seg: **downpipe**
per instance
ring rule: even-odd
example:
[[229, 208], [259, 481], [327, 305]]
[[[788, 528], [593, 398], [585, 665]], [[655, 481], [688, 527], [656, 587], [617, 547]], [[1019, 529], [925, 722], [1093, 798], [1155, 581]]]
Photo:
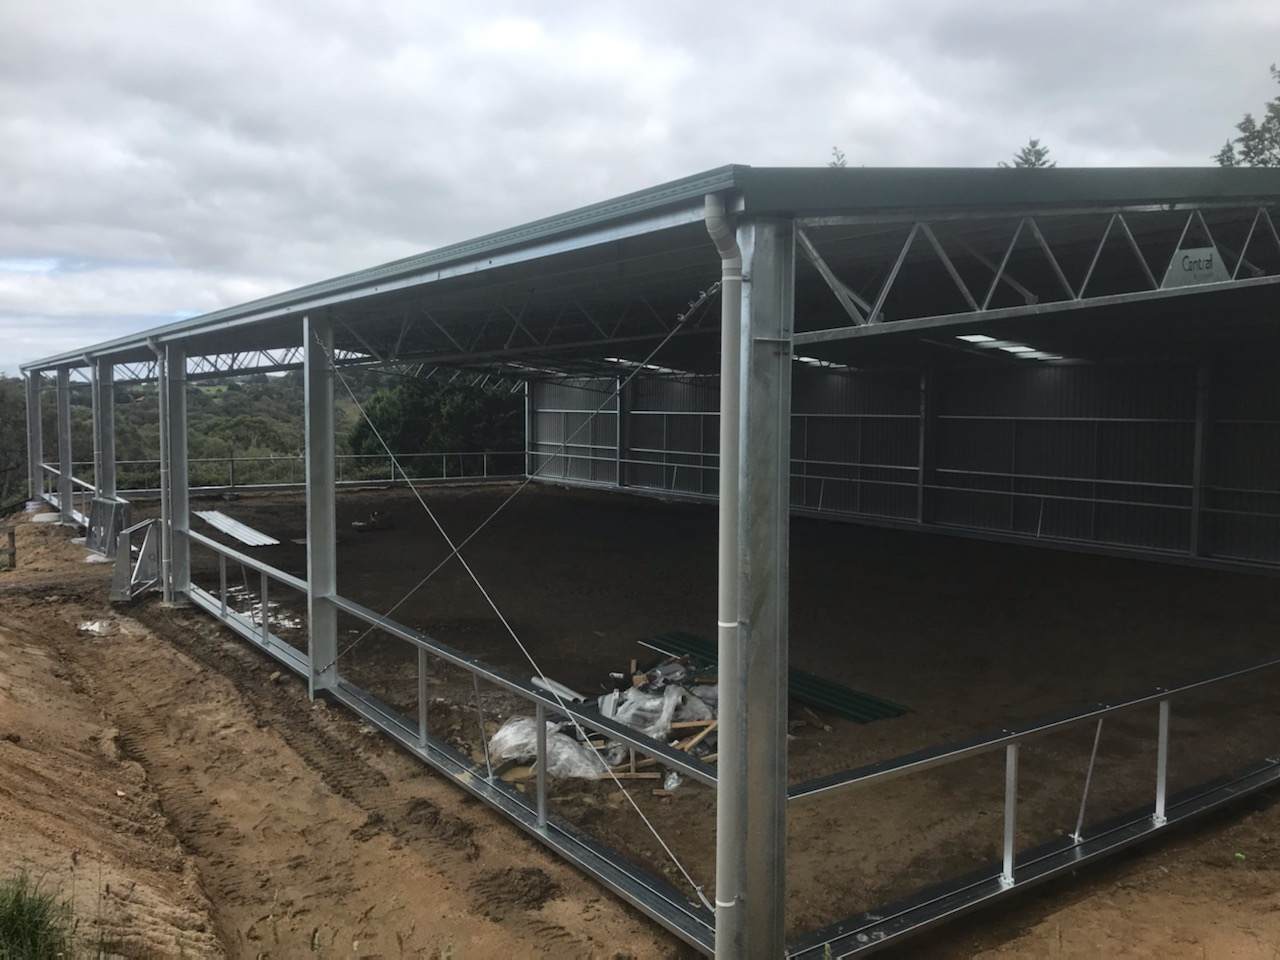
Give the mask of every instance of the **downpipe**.
[[739, 436], [741, 345], [742, 255], [721, 195], [707, 194], [704, 207], [705, 224], [721, 258], [721, 330], [717, 621], [718, 625], [718, 746], [719, 750], [716, 825], [715, 924], [715, 957], [719, 960], [739, 960], [746, 955], [744, 902], [747, 786], [744, 685], [741, 663], [741, 624], [739, 612]]

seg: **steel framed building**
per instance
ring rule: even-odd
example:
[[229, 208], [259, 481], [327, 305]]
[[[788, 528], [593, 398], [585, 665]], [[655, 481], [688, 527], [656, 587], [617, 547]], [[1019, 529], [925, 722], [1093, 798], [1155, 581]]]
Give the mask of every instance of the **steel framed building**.
[[[1280, 339], [1280, 171], [1245, 169], [768, 169], [729, 166], [426, 254], [25, 365], [32, 488], [110, 549], [116, 492], [111, 383], [155, 377], [161, 386], [161, 564], [154, 574], [168, 598], [184, 596], [308, 679], [311, 690], [342, 702], [693, 945], [722, 957], [854, 955], [1108, 853], [1230, 799], [1280, 781], [1280, 763], [1265, 759], [1233, 779], [1174, 797], [1167, 793], [1168, 717], [1176, 697], [1225, 676], [797, 785], [787, 781], [788, 522], [793, 513], [1261, 571], [1280, 568], [1280, 394], [1270, 360]], [[720, 747], [714, 767], [508, 675], [338, 594], [336, 585], [334, 371], [346, 364], [450, 369], [527, 384], [526, 476], [539, 480], [719, 501]], [[340, 611], [417, 647], [420, 665], [438, 657], [534, 702], [539, 715], [565, 714], [717, 790], [716, 909], [614, 855], [547, 811], [544, 778], [533, 797], [491, 777], [427, 730], [425, 711], [408, 719], [345, 679], [335, 665]], [[992, 751], [1005, 753], [1004, 859], [990, 870], [785, 944], [784, 915], [787, 804]], [[191, 378], [299, 368], [306, 372], [307, 577], [292, 576], [190, 530], [184, 383]], [[1029, 737], [1144, 706], [1158, 715], [1158, 757], [1150, 805], [1112, 823], [1078, 824], [1072, 838], [1031, 851], [1016, 850], [1019, 745]], [[190, 580], [192, 549], [244, 564], [268, 581], [307, 596], [309, 650], [290, 648]], [[87, 369], [93, 389], [95, 456], [92, 482], [75, 476], [68, 423], [71, 375]], [[57, 457], [46, 461], [40, 407], [43, 377], [56, 378]]]

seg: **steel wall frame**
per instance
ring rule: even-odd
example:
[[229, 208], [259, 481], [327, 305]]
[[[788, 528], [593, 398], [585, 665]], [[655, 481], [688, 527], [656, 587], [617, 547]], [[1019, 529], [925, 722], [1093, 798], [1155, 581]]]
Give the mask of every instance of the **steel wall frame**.
[[[425, 695], [419, 702], [419, 716], [414, 723], [341, 675], [335, 632], [337, 613], [349, 615], [418, 649], [420, 667], [435, 657], [533, 702], [539, 714], [568, 714], [585, 727], [619, 741], [708, 786], [716, 786], [716, 768], [589, 709], [566, 705], [531, 684], [506, 675], [477, 659], [337, 594], [334, 539], [333, 373], [327, 352], [332, 343], [332, 326], [321, 314], [305, 322], [306, 447], [308, 522], [308, 577], [303, 580], [189, 529], [187, 525], [185, 371], [180, 343], [166, 344], [159, 367], [162, 386], [162, 437], [168, 462], [161, 490], [168, 500], [168, 565], [163, 568], [166, 600], [184, 597], [274, 659], [306, 679], [312, 697], [321, 692], [353, 710], [414, 755], [467, 789], [694, 947], [707, 952], [714, 950], [714, 923], [709, 911], [656, 875], [635, 866], [546, 810], [545, 778], [539, 778], [540, 797], [533, 803], [520, 791], [462, 755], [426, 728]], [[268, 600], [272, 581], [305, 595], [308, 608], [308, 651], [300, 651], [271, 631]], [[227, 563], [259, 573], [258, 621], [230, 607], [227, 591]], [[190, 546], [215, 553], [219, 563], [219, 590], [216, 594], [190, 581]]]
[[[1054, 368], [1063, 380], [1059, 390], [1063, 404], [1094, 389], [1082, 380], [1090, 371], [1112, 384], [1148, 393], [1147, 380], [1168, 382], [1185, 412], [1127, 414], [1120, 408], [1081, 415], [1036, 415], [1010, 402], [999, 411], [967, 412], [956, 407], [954, 380], [939, 370], [881, 376], [827, 372], [797, 363], [791, 470], [793, 512], [830, 519], [928, 530], [943, 533], [1233, 569], [1280, 569], [1280, 551], [1232, 545], [1218, 529], [1217, 517], [1280, 522], [1280, 509], [1244, 506], [1268, 498], [1280, 508], [1280, 489], [1245, 488], [1225, 475], [1224, 444], [1213, 440], [1218, 431], [1233, 428], [1280, 433], [1280, 404], [1264, 418], [1214, 413], [1214, 362], [1197, 365], [1062, 366], [965, 373], [965, 377], [1007, 379], [1011, 385]], [[695, 500], [712, 500], [718, 457], [714, 450], [659, 443], [655, 446], [589, 449], [535, 433], [545, 388], [536, 382], [530, 393], [533, 448], [552, 461], [623, 463], [628, 492]], [[717, 409], [677, 409], [686, 397], [685, 385], [656, 378], [631, 382], [623, 435], [641, 435], [642, 420], [698, 420], [706, 437], [716, 434]], [[1177, 430], [1187, 458], [1168, 475], [1125, 478], [1117, 464], [1098, 463], [1099, 445], [1114, 449], [1123, 431], [1126, 448], [1162, 443], [1162, 431]], [[1098, 526], [1098, 510], [1129, 512], [1135, 524], [1145, 515], [1166, 517], [1146, 540], [1071, 530], [1053, 517], [1075, 507], [1091, 515], [1090, 530]], [[1089, 432], [1088, 461], [1066, 473], [1030, 468], [1023, 460], [1064, 430]], [[998, 502], [1006, 520], [987, 524], [964, 521], [955, 506], [957, 498]], [[583, 481], [581, 471], [557, 469], [554, 464], [534, 478], [538, 481], [617, 490], [610, 480]], [[1014, 460], [1000, 469], [961, 464], [938, 448], [974, 450]], [[1004, 434], [997, 445], [964, 439], [970, 427]], [[825, 382], [849, 384], [824, 394], [813, 388]], [[708, 377], [702, 392], [715, 403], [714, 378]], [[862, 449], [871, 430], [880, 453]], [[637, 395], [666, 397], [644, 408]], [[1062, 456], [1063, 441], [1048, 445]], [[1161, 455], [1146, 459], [1158, 468]], [[848, 398], [873, 391], [854, 403]]]
[[[53, 474], [64, 519], [73, 508], [68, 387], [72, 368], [104, 360], [143, 365], [124, 377], [155, 375], [160, 382], [164, 594], [168, 601], [184, 595], [244, 637], [374, 724], [408, 750], [488, 802], [691, 944], [726, 957], [783, 953], [786, 783], [785, 696], [787, 609], [786, 556], [789, 517], [792, 345], [968, 322], [1174, 297], [1206, 288], [1139, 290], [1119, 295], [1086, 296], [1093, 268], [1064, 301], [989, 309], [992, 290], [1020, 285], [999, 266], [981, 302], [969, 291], [934, 230], [941, 223], [991, 214], [978, 208], [795, 216], [804, 203], [788, 206], [761, 171], [724, 168], [618, 204], [355, 275], [153, 331], [142, 341], [133, 337], [24, 366], [37, 397], [40, 370], [57, 370], [59, 466], [40, 465], [40, 487]], [[327, 621], [342, 612], [417, 648], [421, 660], [437, 657], [533, 702], [539, 713], [558, 711], [710, 786], [720, 783], [716, 769], [586, 709], [566, 706], [543, 692], [337, 594], [332, 580], [331, 503], [335, 481], [332, 445], [332, 382], [319, 363], [332, 333], [322, 309], [350, 301], [413, 288], [698, 223], [705, 190], [727, 190], [747, 262], [740, 321], [742, 334], [738, 474], [742, 504], [732, 521], [740, 549], [726, 563], [741, 587], [741, 657], [721, 660], [721, 684], [743, 690], [748, 707], [727, 722], [741, 725], [742, 750], [725, 750], [719, 766], [751, 784], [736, 831], [749, 905], [744, 942], [718, 942], [710, 913], [656, 877], [634, 868], [546, 813], [543, 776], [536, 803], [456, 753], [427, 730], [422, 698], [416, 725], [342, 677], [337, 662], [326, 663]], [[308, 318], [301, 350], [307, 383], [308, 533], [314, 544], [305, 581], [189, 530], [185, 387], [195, 337], [225, 337], [267, 322]], [[1277, 766], [1269, 762], [1228, 786], [1176, 804], [1165, 792], [1170, 691], [1160, 695], [1160, 767], [1151, 825], [1120, 824], [1063, 860], [1060, 851], [1020, 859], [1012, 848], [1018, 742], [1038, 730], [989, 739], [973, 749], [1006, 749], [1006, 855], [992, 891], [986, 877], [925, 900], [929, 915], [898, 909], [885, 936], [865, 943], [847, 926], [822, 932], [794, 949], [817, 957], [829, 945], [844, 955], [870, 950], [942, 916], [1000, 895], [1075, 862], [1083, 862], [1226, 799], [1277, 781]], [[833, 270], [804, 228], [895, 221], [910, 224], [908, 239], [874, 301], [862, 297]], [[971, 310], [883, 322], [886, 301], [915, 238], [923, 238], [939, 259]], [[794, 333], [793, 314], [797, 225], [799, 244], [854, 326]], [[1159, 287], [1123, 215], [1134, 210], [1197, 210], [1241, 205], [1246, 192], [1223, 186], [1207, 193], [1236, 199], [1119, 200], [1078, 208], [1110, 217], [1098, 251], [1116, 227], [1139, 256], [1151, 288]], [[271, 633], [267, 594], [271, 580], [306, 594], [315, 650], [298, 651]], [[261, 578], [261, 623], [228, 608], [225, 571], [228, 561], [257, 570]], [[1196, 415], [1195, 515], [1210, 511], [1203, 498], [1212, 409], [1207, 385]], [[611, 459], [616, 487], [623, 486], [632, 452], [624, 417], [616, 415], [613, 444], [589, 444], [588, 460]], [[190, 582], [189, 552], [192, 544], [220, 557], [220, 595]], [[919, 431], [914, 502], [917, 523], [927, 521], [931, 439]], [[1060, 201], [1050, 208], [1013, 200], [1001, 215], [1018, 214], [1038, 236], [1037, 216], [1079, 211]], [[1007, 178], [1010, 198], [1037, 193], [1022, 184], [1052, 183], [1058, 200], [1076, 195], [1074, 181], [1052, 176], [1038, 181]], [[1276, 275], [1239, 279], [1239, 262], [1231, 280], [1206, 286], [1241, 290], [1280, 282]], [[916, 418], [922, 426], [938, 417], [924, 378]], [[493, 357], [528, 352], [512, 344], [521, 321], [513, 315], [511, 335]], [[1255, 219], [1280, 244], [1266, 205], [1261, 199]], [[433, 357], [443, 363], [476, 361], [473, 350]], [[573, 350], [613, 342], [603, 330], [601, 339], [553, 346]], [[259, 360], [274, 369], [297, 364], [296, 354]], [[855, 185], [856, 171], [820, 175]], [[154, 350], [154, 362], [139, 358], [142, 342]], [[381, 359], [373, 349], [351, 362]], [[1196, 182], [1183, 172], [1168, 182]], [[849, 784], [873, 778], [850, 775]]]

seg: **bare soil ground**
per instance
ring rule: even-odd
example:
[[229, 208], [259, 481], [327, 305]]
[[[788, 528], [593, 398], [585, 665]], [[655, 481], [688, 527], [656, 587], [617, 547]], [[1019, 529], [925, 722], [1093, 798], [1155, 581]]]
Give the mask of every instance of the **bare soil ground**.
[[[221, 627], [192, 611], [142, 607], [138, 619], [107, 610], [106, 567], [83, 564], [84, 550], [68, 543], [69, 531], [25, 522], [19, 528], [19, 570], [0, 575], [0, 732], [17, 738], [0, 740], [0, 855], [7, 866], [22, 866], [76, 894], [84, 917], [98, 917], [139, 956], [342, 957], [668, 957], [688, 955], [682, 946], [364, 727], [344, 711], [307, 702], [304, 684], [274, 672]], [[85, 636], [77, 625], [108, 615], [116, 627], [108, 637]]]
[[[300, 948], [401, 954], [612, 956], [682, 955], [682, 948], [336, 709], [310, 706], [303, 688], [206, 618], [149, 604], [133, 612], [141, 625], [100, 641], [75, 637], [74, 623], [102, 609], [106, 568], [84, 567], [56, 528], [22, 525], [18, 574], [0, 574], [0, 624], [24, 631], [83, 679], [84, 695], [108, 717], [147, 776], [207, 895], [212, 927], [231, 956], [293, 956]], [[797, 724], [790, 750], [795, 780], [1081, 705], [1205, 675], [1272, 656], [1277, 605], [1275, 580], [798, 520], [793, 527], [792, 662], [911, 707], [909, 716], [864, 726], [824, 717], [833, 729]], [[468, 556], [547, 673], [588, 692], [638, 652], [634, 640], [675, 629], [714, 636], [714, 513], [704, 507], [531, 488], [468, 551]], [[1280, 957], [1279, 812], [1264, 798], [1136, 855], [907, 945], [900, 956]], [[1002, 780], [997, 757], [792, 809], [790, 921], [802, 931], [979, 865], [996, 855]], [[428, 520], [402, 491], [359, 491], [340, 495], [340, 590], [355, 600], [385, 611], [445, 553]], [[1274, 751], [1277, 712], [1270, 675], [1179, 704], [1174, 713], [1173, 787], [1187, 786]], [[454, 563], [395, 616], [515, 673], [529, 670]], [[1022, 843], [1048, 839], [1073, 826], [1092, 729], [1052, 737], [1024, 751]], [[1107, 724], [1089, 811], [1098, 818], [1151, 802], [1154, 710]], [[554, 809], [613, 845], [673, 876], [654, 844], [604, 785], [568, 781], [555, 786]], [[696, 877], [709, 884], [713, 800], [709, 792], [686, 784], [670, 799], [635, 793]], [[342, 671], [401, 707], [411, 706], [417, 678], [404, 646], [374, 634], [343, 656]], [[302, 506], [294, 496], [251, 497], [219, 507], [285, 541], [254, 555], [296, 573], [304, 567]], [[463, 678], [442, 671], [433, 677], [433, 722], [479, 756], [474, 714], [447, 706], [471, 697]], [[502, 490], [438, 488], [428, 495], [448, 529], [465, 534], [495, 506]], [[356, 536], [348, 525], [376, 508], [395, 512], [395, 530]], [[520, 705], [486, 690], [482, 707], [489, 730]], [[212, 588], [217, 565], [197, 551], [196, 580]]]

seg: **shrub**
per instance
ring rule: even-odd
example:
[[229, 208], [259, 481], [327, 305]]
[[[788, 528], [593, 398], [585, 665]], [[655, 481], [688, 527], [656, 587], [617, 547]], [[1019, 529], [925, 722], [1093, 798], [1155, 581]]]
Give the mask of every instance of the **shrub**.
[[0, 960], [52, 960], [72, 957], [74, 921], [71, 904], [54, 892], [42, 888], [41, 883], [24, 872], [19, 872], [6, 880], [0, 881]]

